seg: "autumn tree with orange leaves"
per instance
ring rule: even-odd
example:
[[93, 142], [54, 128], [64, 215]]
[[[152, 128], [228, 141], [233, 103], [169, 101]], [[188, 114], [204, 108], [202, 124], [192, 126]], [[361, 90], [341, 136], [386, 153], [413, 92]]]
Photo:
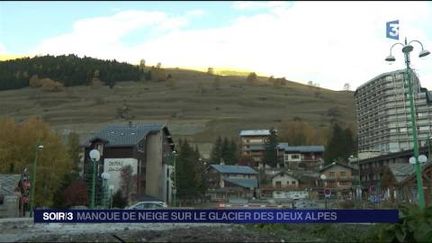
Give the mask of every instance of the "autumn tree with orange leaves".
[[38, 118], [29, 118], [21, 122], [17, 122], [11, 118], [0, 118], [0, 173], [9, 173], [20, 174], [27, 167], [30, 177], [33, 173], [33, 164], [36, 154], [37, 145], [41, 144], [45, 147], [38, 152], [38, 156], [36, 172], [35, 201], [35, 206], [52, 206], [54, 195], [62, 181], [63, 176], [72, 169], [72, 161], [68, 153], [67, 146], [63, 144], [61, 138], [50, 128], [48, 124]]

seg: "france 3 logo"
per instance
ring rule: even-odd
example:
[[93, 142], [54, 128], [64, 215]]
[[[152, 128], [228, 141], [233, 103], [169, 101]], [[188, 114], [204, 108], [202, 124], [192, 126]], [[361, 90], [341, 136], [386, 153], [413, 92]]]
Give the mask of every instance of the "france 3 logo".
[[399, 20], [395, 20], [386, 23], [386, 37], [391, 39], [398, 40], [399, 40]]

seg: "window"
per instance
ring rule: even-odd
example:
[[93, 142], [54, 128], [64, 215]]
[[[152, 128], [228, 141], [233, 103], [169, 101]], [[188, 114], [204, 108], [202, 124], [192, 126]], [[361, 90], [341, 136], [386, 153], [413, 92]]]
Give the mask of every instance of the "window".
[[142, 142], [141, 141], [138, 145], [138, 151], [143, 152], [144, 152], [144, 143]]
[[329, 176], [332, 177], [336, 176], [335, 175], [335, 172], [329, 172]]
[[291, 158], [294, 159], [298, 159], [301, 157], [297, 154], [293, 154], [295, 155], [291, 155]]
[[296, 183], [296, 181], [294, 180], [290, 182], [292, 183], [290, 184], [295, 185]]
[[341, 171], [340, 173], [341, 177], [346, 177], [346, 172], [345, 171]]
[[281, 188], [281, 181], [277, 181], [275, 182], [276, 188]]
[[100, 144], [100, 143], [96, 145], [96, 149], [100, 152], [100, 156], [103, 156], [103, 144]]

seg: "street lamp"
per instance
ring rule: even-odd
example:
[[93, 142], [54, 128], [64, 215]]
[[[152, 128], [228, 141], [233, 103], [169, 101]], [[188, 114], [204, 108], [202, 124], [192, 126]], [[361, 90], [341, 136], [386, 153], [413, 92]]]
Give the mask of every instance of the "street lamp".
[[33, 213], [34, 203], [35, 199], [34, 198], [36, 177], [36, 173], [37, 163], [39, 151], [43, 149], [44, 147], [43, 145], [39, 144], [39, 141], [37, 147], [36, 145], [35, 154], [35, 158], [33, 164], [32, 176], [31, 191], [31, 198], [30, 213], [30, 217], [32, 217]]
[[94, 149], [90, 151], [89, 155], [92, 162], [92, 180], [91, 197], [90, 208], [93, 209], [95, 205], [95, 194], [96, 168], [96, 164], [100, 159], [100, 152], [96, 149]]
[[107, 207], [108, 207], [108, 198], [109, 200], [108, 193], [108, 181], [110, 178], [110, 173], [106, 172], [103, 172], [101, 175], [101, 176], [103, 180], [103, 195], [104, 206]]
[[402, 52], [404, 53], [406, 68], [406, 72], [409, 91], [409, 97], [411, 118], [413, 142], [414, 148], [413, 147], [414, 153], [415, 164], [416, 170], [416, 174], [418, 194], [418, 201], [420, 208], [425, 208], [425, 203], [420, 165], [418, 157], [419, 157], [419, 152], [417, 136], [417, 131], [415, 111], [412, 83], [411, 78], [410, 57], [410, 53], [413, 49], [412, 43], [416, 43], [420, 44], [422, 50], [419, 54], [419, 58], [424, 57], [430, 54], [430, 52], [424, 49], [422, 43], [417, 40], [413, 40], [408, 43], [405, 37], [405, 43], [403, 44], [399, 42], [392, 45], [390, 49], [390, 54], [385, 60], [389, 62], [393, 62], [397, 59], [392, 55], [392, 50], [394, 46], [398, 45], [402, 45]]
[[177, 176], [176, 159], [176, 151], [174, 150], [172, 151], [172, 155], [174, 170], [174, 181], [173, 185], [174, 183], [173, 192], [173, 205], [176, 206], [176, 202], [177, 186]]
[[114, 185], [110, 185], [108, 186], [109, 190], [109, 196], [110, 194], [109, 203], [109, 207], [111, 210], [112, 206], [112, 200], [113, 202], [112, 197], [112, 193], [114, 189]]

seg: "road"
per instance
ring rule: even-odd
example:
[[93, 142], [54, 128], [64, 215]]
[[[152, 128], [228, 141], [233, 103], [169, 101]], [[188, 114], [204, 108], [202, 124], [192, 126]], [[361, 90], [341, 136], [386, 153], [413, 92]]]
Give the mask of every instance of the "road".
[[269, 234], [268, 235], [251, 231], [242, 225], [223, 224], [179, 223], [144, 223], [90, 224], [73, 224], [69, 223], [65, 224], [60, 223], [34, 224], [32, 219], [28, 218], [14, 218], [12, 219], [0, 219], [0, 242], [120, 242], [124, 241], [129, 242], [144, 241], [159, 242], [282, 242], [276, 236]]

